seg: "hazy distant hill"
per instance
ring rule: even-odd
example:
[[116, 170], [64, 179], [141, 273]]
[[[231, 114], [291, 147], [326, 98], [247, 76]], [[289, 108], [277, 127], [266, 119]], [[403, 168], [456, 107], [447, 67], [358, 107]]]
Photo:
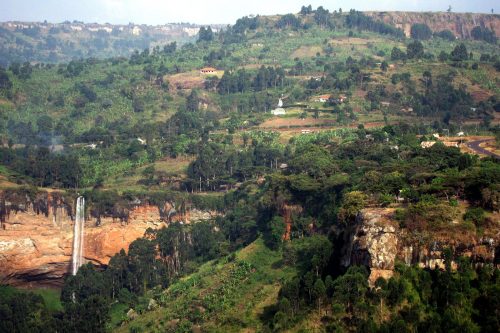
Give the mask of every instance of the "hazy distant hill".
[[60, 62], [67, 62], [76, 58], [86, 58], [91, 57], [106, 58], [114, 56], [129, 56], [133, 51], [158, 46], [162, 47], [171, 42], [183, 43], [193, 41], [198, 32], [200, 26], [198, 25], [184, 23], [155, 26], [128, 24], [122, 25], [100, 24], [67, 21], [59, 24], [31, 22], [8, 22], [0, 23], [0, 65], [5, 66], [12, 62], [22, 62], [26, 61], [55, 63]]
[[[183, 23], [155, 26], [130, 24], [126, 25], [120, 25], [73, 22], [67, 21], [59, 24], [26, 22], [10, 22], [0, 23], [0, 65], [5, 66], [12, 62], [22, 62], [26, 61], [54, 63], [61, 62], [67, 62], [73, 59], [90, 57], [107, 58], [115, 56], [128, 56], [135, 50], [141, 50], [158, 46], [162, 47], [167, 44], [174, 41], [180, 44], [195, 41], [200, 25]], [[411, 27], [415, 24], [425, 24], [434, 32], [449, 31], [458, 39], [470, 39], [474, 37], [473, 29], [484, 29], [480, 32], [493, 32], [497, 37], [500, 33], [500, 15], [486, 14], [430, 12], [365, 12], [368, 16], [402, 30], [408, 38], [411, 33]], [[224, 25], [212, 25], [212, 29], [216, 31], [224, 27]]]

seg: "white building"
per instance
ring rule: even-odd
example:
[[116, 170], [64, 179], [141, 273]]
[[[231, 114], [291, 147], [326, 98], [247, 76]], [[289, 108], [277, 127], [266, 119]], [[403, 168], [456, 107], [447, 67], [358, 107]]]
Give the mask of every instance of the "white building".
[[189, 37], [192, 37], [197, 35], [200, 29], [198, 28], [192, 28], [184, 27], [183, 30]]
[[285, 115], [286, 113], [285, 109], [283, 108], [277, 108], [273, 110], [270, 112], [274, 115]]
[[136, 36], [139, 36], [142, 32], [142, 31], [138, 26], [134, 26], [132, 29], [132, 34]]

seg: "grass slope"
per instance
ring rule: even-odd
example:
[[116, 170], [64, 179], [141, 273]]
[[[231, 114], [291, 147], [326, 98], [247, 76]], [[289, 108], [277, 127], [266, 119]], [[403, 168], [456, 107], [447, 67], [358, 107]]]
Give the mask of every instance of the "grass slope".
[[145, 313], [134, 320], [115, 329], [118, 332], [155, 332], [182, 331], [184, 326], [189, 331], [194, 328], [200, 329], [204, 332], [247, 332], [262, 331], [262, 324], [260, 317], [264, 312], [265, 307], [275, 303], [281, 286], [281, 282], [290, 278], [295, 274], [295, 270], [290, 267], [282, 266], [282, 253], [270, 250], [264, 244], [262, 240], [258, 239], [232, 256], [209, 262], [201, 266], [198, 271], [186, 277], [175, 283], [162, 293], [160, 300], [161, 308]]
[[60, 300], [60, 290], [48, 288], [37, 288], [25, 290], [6, 285], [0, 285], [0, 299], [5, 300], [11, 297], [17, 297], [18, 293], [31, 292], [42, 297], [46, 307], [50, 312], [54, 312], [61, 311], [63, 307]]

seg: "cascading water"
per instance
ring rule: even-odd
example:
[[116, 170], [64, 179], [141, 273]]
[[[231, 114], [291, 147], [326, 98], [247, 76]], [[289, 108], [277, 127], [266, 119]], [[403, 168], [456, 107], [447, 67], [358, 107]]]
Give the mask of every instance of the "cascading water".
[[85, 212], [85, 201], [84, 197], [79, 196], [77, 199], [76, 211], [74, 227], [73, 249], [72, 256], [72, 275], [76, 275], [79, 267], [83, 265], [83, 258], [84, 236]]

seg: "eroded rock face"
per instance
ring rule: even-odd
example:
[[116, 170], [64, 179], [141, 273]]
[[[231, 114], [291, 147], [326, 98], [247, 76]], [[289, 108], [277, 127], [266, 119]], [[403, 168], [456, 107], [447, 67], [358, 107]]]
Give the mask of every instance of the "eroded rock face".
[[[47, 214], [40, 214], [28, 207], [25, 211], [10, 212], [0, 227], [0, 283], [6, 283], [14, 285], [28, 285], [33, 284], [58, 285], [62, 284], [63, 277], [70, 272], [73, 236], [73, 222], [72, 218], [65, 209], [50, 210]], [[138, 238], [142, 237], [148, 228], [157, 229], [168, 225], [169, 221], [186, 223], [213, 218], [213, 212], [195, 211], [183, 215], [177, 214], [167, 221], [161, 217], [158, 207], [150, 205], [141, 205], [134, 208], [130, 211], [128, 221], [126, 222], [111, 218], [101, 217], [97, 227], [97, 219], [88, 217], [85, 224], [84, 245], [84, 257], [86, 261], [99, 265], [107, 265], [111, 257], [123, 249], [127, 251], [130, 244]]]
[[341, 263], [344, 267], [348, 267], [352, 265], [362, 265], [370, 268], [370, 282], [374, 282], [379, 277], [390, 278], [393, 271], [398, 248], [398, 228], [397, 223], [390, 218], [393, 212], [393, 209], [381, 209], [376, 211], [364, 210], [359, 214], [355, 225], [350, 228], [349, 236]]
[[[424, 237], [412, 234], [407, 229], [400, 229], [398, 224], [393, 217], [394, 209], [370, 208], [361, 211], [356, 219], [356, 223], [347, 228], [344, 240], [345, 244], [342, 252], [341, 265], [346, 268], [352, 265], [363, 265], [370, 270], [369, 282], [373, 285], [378, 277], [390, 278], [393, 273], [395, 262], [399, 261], [408, 265], [417, 265], [423, 268], [438, 269], [445, 269], [445, 249], [451, 249], [453, 259], [463, 256], [469, 257], [473, 263], [478, 264], [488, 263], [489, 264], [500, 265], [500, 234], [497, 230], [487, 236], [479, 237], [472, 232], [468, 233], [437, 232], [429, 233]], [[456, 268], [456, 264], [453, 260], [451, 264], [452, 268]]]
[[500, 17], [497, 15], [471, 13], [462, 13], [434, 12], [430, 13], [422, 12], [365, 12], [367, 15], [403, 30], [408, 38], [410, 35], [411, 26], [416, 23], [422, 23], [428, 25], [433, 32], [439, 32], [445, 30], [449, 30], [453, 32], [455, 36], [461, 39], [470, 39], [472, 29], [477, 26], [485, 27], [495, 32], [496, 36], [500, 36]]

